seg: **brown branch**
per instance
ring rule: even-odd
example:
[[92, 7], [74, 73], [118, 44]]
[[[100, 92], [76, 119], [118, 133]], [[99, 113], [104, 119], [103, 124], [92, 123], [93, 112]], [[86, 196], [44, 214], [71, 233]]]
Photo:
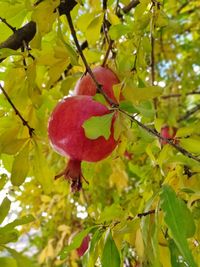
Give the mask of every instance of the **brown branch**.
[[141, 218], [151, 214], [155, 214], [155, 208], [154, 210], [150, 210], [146, 212], [137, 214], [137, 217]]
[[132, 0], [129, 4], [123, 7], [122, 10], [125, 14], [129, 12], [132, 8], [136, 7], [140, 2], [139, 0]]
[[196, 156], [195, 156], [185, 149], [177, 144], [176, 145], [172, 139], [168, 139], [161, 136], [158, 132], [153, 129], [148, 127], [136, 119], [135, 118], [134, 116], [129, 114], [125, 111], [119, 108], [119, 111], [126, 115], [127, 116], [134, 122], [139, 126], [150, 134], [157, 137], [158, 138], [163, 141], [167, 143], [173, 147], [178, 151], [184, 155], [185, 156], [198, 162], [200, 162], [200, 158]]
[[114, 103], [112, 99], [108, 97], [106, 93], [102, 90], [102, 85], [99, 84], [94, 75], [84, 55], [79, 43], [74, 26], [72, 20], [70, 13], [69, 11], [66, 15], [70, 29], [72, 36], [79, 54], [80, 55], [85, 66], [87, 72], [88, 72], [95, 84], [98, 92], [102, 94], [109, 103], [114, 107], [118, 106]]
[[8, 95], [4, 88], [3, 88], [1, 84], [0, 83], [0, 88], [4, 95], [7, 100], [14, 110], [16, 115], [19, 117], [23, 124], [23, 125], [27, 127], [29, 132], [29, 136], [32, 137], [34, 133], [34, 130], [23, 117], [19, 111], [15, 106]]
[[14, 32], [16, 31], [16, 28], [10, 25], [6, 20], [7, 19], [5, 19], [1, 17], [0, 16], [0, 20], [9, 28]]
[[[177, 93], [178, 94], [173, 94], [161, 96], [162, 99], [174, 98], [184, 96], [184, 94], [181, 94]], [[200, 94], [200, 91], [193, 91], [185, 94], [187, 96], [192, 95], [196, 95]]]
[[[23, 47], [24, 42], [29, 43], [33, 38], [36, 32], [36, 23], [32, 21], [31, 21], [21, 28], [17, 30], [5, 41], [0, 44], [0, 49], [3, 48], [7, 48], [11, 49], [16, 50], [22, 47]], [[4, 59], [3, 57], [0, 61], [1, 63]]]
[[200, 104], [197, 105], [193, 108], [191, 110], [187, 111], [185, 115], [181, 116], [178, 120], [178, 122], [185, 120], [195, 113], [199, 110], [200, 110]]

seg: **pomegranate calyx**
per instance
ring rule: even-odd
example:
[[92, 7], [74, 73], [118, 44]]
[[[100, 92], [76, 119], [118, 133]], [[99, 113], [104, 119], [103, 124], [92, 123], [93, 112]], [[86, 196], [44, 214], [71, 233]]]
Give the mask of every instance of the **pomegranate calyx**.
[[70, 181], [71, 183], [71, 191], [74, 192], [80, 191], [82, 187], [82, 178], [88, 185], [88, 181], [83, 177], [81, 169], [81, 161], [73, 159], [70, 159], [65, 170], [59, 174], [55, 176], [55, 179], [57, 179], [63, 176], [64, 176], [65, 179]]

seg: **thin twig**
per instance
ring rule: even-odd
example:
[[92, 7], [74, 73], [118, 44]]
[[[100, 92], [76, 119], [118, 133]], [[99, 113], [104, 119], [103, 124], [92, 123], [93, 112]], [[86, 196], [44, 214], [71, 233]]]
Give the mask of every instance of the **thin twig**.
[[31, 127], [28, 123], [23, 117], [19, 111], [15, 106], [11, 100], [7, 93], [1, 84], [0, 83], [0, 88], [2, 91], [7, 100], [14, 110], [16, 115], [19, 117], [23, 124], [23, 125], [27, 127], [29, 132], [29, 136], [32, 137], [34, 133], [34, 128]]
[[177, 144], [176, 145], [172, 139], [168, 139], [163, 137], [156, 131], [155, 130], [148, 127], [139, 121], [132, 115], [128, 114], [126, 111], [119, 109], [118, 110], [127, 116], [134, 122], [139, 126], [149, 133], [150, 134], [157, 137], [158, 138], [163, 141], [167, 143], [173, 147], [185, 156], [194, 160], [198, 162], [200, 162], [200, 158], [196, 156], [195, 156], [188, 151]]
[[[160, 97], [163, 99], [174, 98], [184, 96], [184, 94], [181, 94], [177, 93], [178, 94], [174, 94], [164, 95]], [[196, 95], [200, 94], [200, 91], [193, 91], [185, 94], [187, 96], [192, 95]]]
[[67, 12], [66, 15], [71, 32], [73, 38], [77, 49], [79, 54], [80, 55], [85, 66], [87, 72], [88, 72], [95, 84], [98, 92], [101, 93], [112, 106], [115, 107], [117, 106], [110, 97], [108, 97], [106, 93], [102, 90], [102, 85], [98, 83], [98, 82], [95, 77], [86, 59], [80, 46], [79, 42], [77, 38], [76, 32], [74, 27], [70, 13], [71, 12]]
[[199, 110], [200, 110], [200, 104], [197, 105], [193, 108], [186, 112], [186, 114], [182, 116], [178, 119], [178, 122], [185, 120], [195, 113]]
[[16, 28], [9, 24], [6, 20], [7, 19], [5, 19], [1, 17], [0, 16], [0, 20], [7, 26], [9, 27], [7, 28], [10, 28], [13, 32], [14, 34], [16, 32]]
[[112, 46], [114, 42], [113, 40], [110, 40], [106, 53], [104, 59], [102, 63], [102, 67], [104, 67], [106, 64], [108, 58], [111, 50], [112, 48]]
[[140, 2], [139, 0], [132, 0], [129, 4], [123, 7], [122, 10], [125, 14], [129, 12], [132, 8], [136, 7]]
[[137, 217], [141, 218], [151, 214], [155, 214], [155, 208], [154, 210], [150, 210], [146, 212], [137, 214]]
[[[150, 34], [151, 50], [151, 84], [153, 87], [155, 80], [155, 47], [154, 30], [154, 20], [155, 12], [154, 7], [155, 9], [155, 4], [152, 0], [152, 7], [151, 5], [152, 14], [150, 30]], [[153, 99], [154, 103], [154, 106], [156, 113], [157, 116], [157, 109], [158, 99], [156, 98]]]

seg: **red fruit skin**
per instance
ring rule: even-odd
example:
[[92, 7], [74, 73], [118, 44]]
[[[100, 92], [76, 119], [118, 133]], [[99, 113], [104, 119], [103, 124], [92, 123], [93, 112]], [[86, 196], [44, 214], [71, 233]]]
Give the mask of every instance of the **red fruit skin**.
[[78, 249], [77, 247], [77, 252], [79, 256], [80, 257], [84, 255], [87, 250], [89, 246], [90, 238], [88, 234], [87, 236], [85, 236], [82, 242], [80, 247]]
[[94, 101], [91, 96], [72, 96], [74, 97], [69, 97], [61, 101], [55, 108], [51, 116], [49, 121], [48, 130], [49, 138], [53, 148], [59, 153], [64, 156], [68, 156], [72, 159], [77, 161], [81, 161], [96, 162], [101, 160], [105, 158], [116, 148], [117, 142], [114, 138], [113, 133], [113, 122], [111, 129], [111, 134], [108, 140], [107, 140], [102, 136], [94, 140], [88, 139], [85, 135], [84, 129], [82, 126], [84, 122], [93, 116], [101, 116], [110, 113], [107, 107], [98, 102]]
[[[117, 84], [120, 82], [118, 78], [114, 72], [111, 69], [100, 66], [96, 67], [92, 71], [95, 77], [99, 84], [101, 84], [103, 90], [109, 98], [113, 100], [114, 104], [118, 102], [115, 97], [114, 94], [113, 89], [113, 85]], [[96, 86], [89, 73], [87, 73], [87, 74], [79, 79], [75, 87], [74, 91], [75, 95], [88, 95], [93, 96], [97, 93], [97, 89]]]
[[[161, 136], [167, 139], [174, 139], [175, 136], [177, 131], [177, 128], [174, 127], [164, 126], [161, 128]], [[163, 145], [167, 144], [167, 142], [163, 140], [160, 140], [160, 143]], [[175, 143], [177, 143], [177, 140], [175, 140]]]

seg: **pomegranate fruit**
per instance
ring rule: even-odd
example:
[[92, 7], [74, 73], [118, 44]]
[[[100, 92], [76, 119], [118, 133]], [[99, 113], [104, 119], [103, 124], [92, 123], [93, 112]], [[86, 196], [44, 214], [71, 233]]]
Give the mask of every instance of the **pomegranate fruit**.
[[[160, 133], [162, 137], [166, 138], [167, 139], [174, 139], [175, 136], [177, 131], [177, 128], [174, 127], [164, 126], [161, 128], [161, 133]], [[167, 144], [167, 142], [163, 140], [160, 140], [160, 143], [163, 145]], [[177, 140], [175, 140], [175, 143], [177, 143]]]
[[52, 146], [58, 153], [64, 156], [69, 156], [70, 158], [67, 168], [60, 174], [55, 177], [58, 178], [63, 175], [72, 182], [71, 187], [73, 192], [81, 189], [81, 179], [83, 178], [81, 170], [81, 161], [96, 162], [105, 158], [115, 149], [117, 142], [114, 138], [113, 128], [114, 118], [111, 127], [111, 134], [108, 140], [101, 136], [94, 140], [89, 139], [85, 135], [84, 129], [82, 125], [85, 121], [94, 116], [100, 116], [105, 115], [111, 112], [108, 108], [100, 103], [93, 100], [91, 96], [73, 96], [65, 99], [58, 103], [53, 112], [49, 120], [48, 129], [49, 138]]
[[[111, 69], [100, 66], [96, 67], [92, 71], [98, 83], [102, 85], [103, 90], [106, 94], [114, 103], [118, 102], [115, 97], [113, 89], [113, 85], [117, 84], [120, 82], [118, 78], [114, 72]], [[78, 81], [74, 89], [75, 95], [89, 95], [93, 96], [97, 93], [97, 89], [96, 86], [89, 73], [87, 73], [87, 74], [81, 77]]]
[[88, 235], [84, 237], [82, 242], [79, 248], [76, 249], [78, 250], [76, 250], [79, 256], [80, 257], [84, 255], [87, 250], [89, 246], [90, 239], [89, 235]]

